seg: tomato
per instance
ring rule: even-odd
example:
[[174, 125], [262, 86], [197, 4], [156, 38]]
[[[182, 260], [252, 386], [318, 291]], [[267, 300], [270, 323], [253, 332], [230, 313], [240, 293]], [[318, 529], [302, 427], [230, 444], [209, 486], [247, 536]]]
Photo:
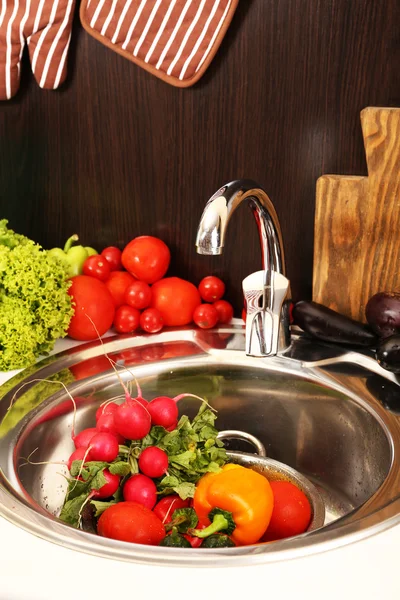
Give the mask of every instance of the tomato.
[[84, 341], [96, 339], [106, 333], [111, 326], [114, 318], [115, 310], [113, 300], [105, 284], [97, 279], [84, 275], [79, 275], [71, 278], [72, 284], [68, 291], [74, 302], [74, 314], [69, 325], [68, 334], [72, 339]]
[[165, 536], [165, 530], [161, 521], [153, 511], [138, 503], [130, 501], [124, 501], [111, 506], [104, 511], [99, 519], [97, 528], [98, 534], [104, 537], [129, 542], [150, 545], [158, 545]]
[[170, 251], [167, 245], [163, 241], [158, 238], [150, 236], [140, 236], [129, 242], [123, 251], [121, 259], [124, 267], [129, 272], [136, 278], [150, 284], [154, 283], [162, 278], [167, 271], [170, 263]]
[[144, 310], [140, 317], [140, 326], [145, 332], [150, 333], [156, 333], [160, 331], [163, 327], [164, 323], [162, 315], [160, 311], [153, 308], [148, 309]]
[[111, 272], [110, 267], [106, 259], [100, 255], [94, 255], [88, 257], [85, 261], [83, 265], [83, 275], [91, 276], [102, 281], [106, 281], [110, 275]]
[[133, 283], [126, 289], [125, 294], [125, 303], [137, 309], [142, 310], [146, 308], [150, 305], [152, 294], [150, 286], [146, 283], [138, 280]]
[[173, 494], [164, 497], [157, 503], [153, 510], [153, 511], [162, 522], [163, 524], [168, 523], [172, 520], [172, 515], [174, 511], [178, 509], [183, 508], [189, 507], [190, 503], [190, 499], [183, 500], [177, 495]]
[[193, 314], [193, 319], [196, 325], [197, 325], [203, 329], [208, 329], [213, 327], [217, 324], [218, 320], [218, 313], [216, 309], [213, 305], [209, 304], [202, 304], [197, 306]]
[[199, 287], [199, 291], [201, 296], [204, 301], [209, 302], [213, 302], [218, 300], [222, 298], [225, 292], [225, 285], [222, 280], [215, 276], [207, 276], [200, 281]]
[[222, 324], [226, 324], [230, 322], [233, 318], [234, 312], [233, 308], [231, 304], [225, 300], [219, 300], [213, 303], [214, 308], [217, 310], [218, 316], [218, 322]]
[[129, 273], [120, 271], [112, 271], [108, 279], [105, 283], [114, 301], [115, 307], [118, 307], [125, 304], [125, 291], [135, 280]]
[[271, 481], [270, 484], [273, 492], [274, 500], [274, 506], [269, 526], [261, 541], [272, 541], [298, 535], [306, 531], [311, 519], [311, 507], [308, 498], [298, 487], [291, 483], [286, 481]]
[[114, 322], [114, 327], [118, 333], [130, 333], [134, 331], [139, 327], [140, 317], [140, 311], [130, 306], [126, 305], [122, 305], [117, 308], [115, 313]]
[[162, 315], [166, 326], [181, 326], [189, 324], [192, 320], [194, 311], [197, 306], [201, 304], [201, 300], [200, 295], [196, 287], [191, 283], [177, 277], [165, 278], [159, 281], [152, 286], [152, 299], [151, 306], [158, 309]]
[[105, 258], [109, 264], [110, 268], [110, 271], [117, 271], [122, 269], [121, 257], [122, 253], [121, 250], [113, 246], [111, 246], [106, 248], [101, 252], [101, 256]]

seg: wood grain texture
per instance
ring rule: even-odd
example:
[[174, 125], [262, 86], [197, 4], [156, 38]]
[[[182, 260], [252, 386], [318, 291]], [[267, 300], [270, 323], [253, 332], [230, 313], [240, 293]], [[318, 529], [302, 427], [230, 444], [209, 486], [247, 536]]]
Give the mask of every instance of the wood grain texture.
[[353, 318], [365, 321], [365, 305], [371, 296], [380, 291], [400, 291], [400, 108], [370, 108], [362, 110], [361, 121], [369, 177], [323, 176], [317, 182], [316, 199], [313, 286], [313, 299]]
[[100, 247], [112, 244], [122, 245], [138, 233], [160, 235], [171, 247], [173, 255], [172, 272], [195, 281], [212, 271], [226, 278], [228, 295], [239, 314], [242, 302], [241, 280], [261, 265], [257, 231], [248, 208], [242, 207], [229, 224], [225, 253], [219, 257], [197, 256], [194, 245], [197, 225], [206, 200], [226, 181], [242, 177], [253, 178], [265, 187], [281, 220], [288, 274], [295, 299], [312, 297], [313, 231], [316, 181], [323, 173], [367, 174], [358, 114], [366, 105], [400, 106], [399, 43], [400, 1], [342, 0], [241, 0], [226, 36], [206, 74], [192, 89], [176, 90], [103, 46], [84, 32], [75, 17], [67, 82], [58, 92], [40, 90], [30, 72], [28, 56], [22, 57], [21, 90], [12, 101], [0, 103], [0, 216], [8, 218], [12, 227], [34, 238], [47, 247], [61, 244], [71, 233], [78, 232], [85, 243]]

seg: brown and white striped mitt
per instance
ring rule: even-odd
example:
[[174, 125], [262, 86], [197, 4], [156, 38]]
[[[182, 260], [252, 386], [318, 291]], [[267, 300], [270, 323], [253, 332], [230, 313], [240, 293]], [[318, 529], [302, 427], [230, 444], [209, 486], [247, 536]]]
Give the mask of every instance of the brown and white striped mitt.
[[66, 79], [66, 61], [70, 38], [75, 0], [1, 0], [0, 7], [0, 100], [9, 99], [15, 95], [19, 87], [21, 57], [25, 43], [28, 44], [31, 66], [34, 76], [40, 87], [47, 89], [55, 89]]
[[82, 0], [80, 11], [81, 22], [86, 30], [95, 38], [120, 54], [168, 83], [180, 87], [187, 87], [197, 82], [207, 69], [225, 34], [238, 4], [238, 0]]

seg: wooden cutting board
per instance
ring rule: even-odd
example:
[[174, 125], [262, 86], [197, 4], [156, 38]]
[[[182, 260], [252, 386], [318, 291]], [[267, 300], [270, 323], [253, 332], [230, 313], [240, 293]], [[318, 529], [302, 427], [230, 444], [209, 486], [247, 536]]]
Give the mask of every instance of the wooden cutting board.
[[368, 168], [368, 177], [354, 176], [325, 175], [318, 179], [316, 190], [315, 234], [313, 273], [313, 300], [356, 319], [365, 321], [365, 305], [372, 295], [381, 291], [400, 291], [400, 108], [382, 108], [368, 107], [361, 112], [361, 122]]

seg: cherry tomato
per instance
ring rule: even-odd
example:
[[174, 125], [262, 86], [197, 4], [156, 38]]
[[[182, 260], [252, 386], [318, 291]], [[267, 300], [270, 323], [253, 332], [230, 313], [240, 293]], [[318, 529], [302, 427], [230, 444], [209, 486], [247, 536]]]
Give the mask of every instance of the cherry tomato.
[[138, 280], [133, 283], [126, 289], [125, 294], [125, 303], [137, 309], [142, 310], [146, 308], [150, 305], [151, 301], [152, 294], [150, 286], [146, 283]]
[[222, 280], [215, 276], [207, 276], [200, 281], [199, 287], [199, 291], [201, 296], [204, 301], [209, 302], [214, 302], [222, 298], [225, 292], [225, 285]]
[[126, 305], [122, 305], [117, 308], [115, 313], [114, 322], [114, 327], [118, 333], [130, 333], [134, 331], [139, 327], [140, 317], [140, 311], [130, 306]]
[[150, 284], [154, 283], [162, 278], [167, 271], [170, 263], [170, 252], [168, 247], [163, 241], [158, 238], [150, 236], [140, 236], [129, 242], [123, 251], [121, 259], [124, 267], [129, 272], [136, 278]]
[[181, 326], [189, 324], [192, 321], [194, 309], [201, 304], [201, 300], [200, 295], [196, 287], [191, 283], [177, 277], [169, 277], [159, 281], [152, 286], [152, 299], [151, 306], [158, 309], [162, 315], [166, 326]]
[[111, 506], [104, 511], [99, 519], [97, 528], [98, 534], [104, 537], [129, 542], [150, 545], [158, 545], [165, 536], [165, 529], [160, 519], [150, 510], [144, 506], [138, 503], [130, 501], [124, 501]]
[[101, 256], [105, 258], [109, 264], [110, 268], [110, 271], [117, 271], [122, 269], [121, 257], [122, 253], [121, 250], [113, 246], [111, 246], [106, 248], [101, 252]]
[[217, 324], [218, 320], [218, 313], [216, 309], [213, 305], [209, 304], [202, 304], [197, 306], [193, 314], [193, 319], [196, 325], [203, 329], [208, 329], [213, 327]]
[[305, 532], [311, 520], [311, 507], [308, 499], [304, 493], [292, 483], [285, 481], [271, 481], [270, 484], [273, 492], [274, 500], [274, 506], [270, 523], [261, 541], [272, 541], [298, 535]]
[[96, 339], [106, 333], [111, 326], [114, 318], [115, 310], [114, 304], [111, 296], [105, 284], [97, 279], [83, 275], [79, 275], [71, 278], [72, 284], [67, 293], [73, 298], [74, 304], [74, 314], [69, 325], [68, 334], [72, 339], [84, 341]]
[[[188, 534], [183, 534], [183, 535], [189, 542], [193, 548], [197, 548], [200, 547], [203, 541], [203, 538], [195, 537], [197, 536], [191, 536]], [[199, 523], [198, 523], [196, 527], [196, 529], [203, 529], [208, 526], [207, 525]]]
[[94, 255], [88, 257], [85, 261], [83, 265], [83, 275], [91, 276], [102, 281], [106, 281], [110, 275], [111, 272], [109, 264], [105, 258], [100, 255]]
[[183, 508], [189, 507], [190, 503], [190, 499], [183, 500], [177, 495], [173, 494], [164, 497], [157, 503], [153, 510], [153, 511], [162, 522], [163, 524], [168, 523], [172, 520], [172, 515], [174, 511], [178, 509]]
[[112, 271], [108, 279], [105, 283], [114, 301], [115, 307], [118, 307], [125, 304], [125, 291], [135, 280], [129, 273], [120, 271]]
[[162, 315], [160, 311], [154, 308], [149, 308], [144, 310], [140, 317], [140, 326], [145, 332], [150, 333], [155, 333], [159, 332], [163, 328], [164, 322]]
[[217, 310], [218, 316], [218, 322], [222, 324], [226, 324], [230, 322], [233, 318], [234, 312], [232, 305], [228, 301], [224, 300], [219, 300], [213, 303], [214, 308]]

